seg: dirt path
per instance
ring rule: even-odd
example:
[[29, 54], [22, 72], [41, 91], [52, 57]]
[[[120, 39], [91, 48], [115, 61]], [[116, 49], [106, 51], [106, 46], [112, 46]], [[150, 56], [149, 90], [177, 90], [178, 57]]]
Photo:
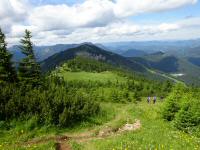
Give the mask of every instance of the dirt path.
[[56, 150], [71, 150], [70, 146], [68, 145], [70, 144], [64, 143], [56, 143]]
[[124, 132], [128, 132], [138, 130], [141, 128], [141, 124], [140, 120], [137, 120], [136, 118], [135, 123], [131, 124], [126, 124], [120, 128], [116, 129], [114, 129], [110, 127], [106, 127], [101, 130], [97, 133], [93, 133], [96, 131], [91, 131], [75, 135], [74, 135], [54, 136], [40, 139], [35, 139], [19, 145], [17, 146], [24, 145], [30, 145], [41, 144], [46, 143], [50, 141], [54, 141], [56, 144], [56, 150], [71, 150], [71, 148], [69, 144], [68, 145], [69, 140], [73, 140], [80, 143], [85, 142], [96, 139], [103, 139], [107, 137], [115, 135], [119, 135], [123, 133]]

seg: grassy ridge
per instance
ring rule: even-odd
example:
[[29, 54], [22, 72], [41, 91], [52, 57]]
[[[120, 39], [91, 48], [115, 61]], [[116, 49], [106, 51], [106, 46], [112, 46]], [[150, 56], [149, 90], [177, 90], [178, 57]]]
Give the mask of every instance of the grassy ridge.
[[70, 80], [86, 81], [96, 81], [105, 82], [109, 81], [114, 82], [122, 82], [126, 81], [126, 79], [114, 73], [109, 71], [105, 71], [105, 72], [98, 73], [84, 72], [62, 72], [57, 75], [63, 76], [65, 80], [72, 81]]

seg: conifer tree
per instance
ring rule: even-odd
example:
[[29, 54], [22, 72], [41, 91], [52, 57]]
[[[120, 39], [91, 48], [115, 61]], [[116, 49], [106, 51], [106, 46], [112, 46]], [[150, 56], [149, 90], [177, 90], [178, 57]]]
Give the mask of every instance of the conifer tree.
[[17, 78], [15, 68], [13, 66], [12, 61], [11, 63], [12, 54], [8, 52], [7, 47], [7, 45], [5, 41], [5, 36], [0, 27], [0, 82], [7, 82], [11, 83], [15, 82]]
[[31, 41], [31, 32], [27, 30], [25, 30], [25, 34], [23, 38], [20, 42], [21, 44], [20, 48], [22, 53], [25, 55], [25, 56], [19, 64], [19, 77], [20, 81], [26, 84], [34, 86], [34, 87], [40, 85], [41, 70], [39, 65], [36, 61], [36, 60], [33, 49], [33, 43]]

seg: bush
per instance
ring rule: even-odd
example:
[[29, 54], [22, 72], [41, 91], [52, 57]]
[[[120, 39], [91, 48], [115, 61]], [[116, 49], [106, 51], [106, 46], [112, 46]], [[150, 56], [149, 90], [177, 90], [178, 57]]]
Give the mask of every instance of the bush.
[[186, 131], [194, 130], [194, 127], [196, 127], [200, 125], [200, 102], [198, 99], [200, 95], [199, 94], [199, 90], [194, 89], [190, 88], [185, 88], [178, 85], [168, 97], [165, 102], [162, 114], [163, 114], [163, 118], [169, 121], [173, 121], [175, 127], [181, 130]]
[[177, 99], [174, 95], [172, 95], [168, 97], [166, 101], [165, 106], [162, 113], [163, 114], [163, 118], [169, 121], [171, 121], [175, 118], [175, 114], [179, 111], [180, 107]]
[[183, 95], [187, 90], [183, 85], [179, 84], [175, 86], [170, 95], [166, 98], [162, 114], [163, 114], [163, 118], [169, 121], [170, 121], [174, 120], [176, 113], [180, 110], [181, 104], [184, 100], [185, 102], [185, 97]]
[[22, 90], [26, 87], [19, 87], [12, 85], [4, 86], [3, 90], [1, 90], [0, 103], [0, 121], [6, 120], [19, 119], [29, 119], [33, 116], [38, 116], [40, 123], [45, 124], [43, 123], [49, 124], [65, 126], [71, 125], [76, 122], [81, 121], [88, 118], [93, 115], [97, 114], [99, 112], [100, 108], [98, 103], [94, 101], [92, 96], [81, 91], [77, 91], [70, 88], [64, 84], [62, 85], [58, 85], [58, 79], [54, 79], [49, 82], [49, 86], [43, 89], [30, 89], [25, 92]]
[[177, 128], [182, 130], [187, 131], [189, 130], [189, 128], [200, 125], [200, 101], [195, 99], [191, 99], [189, 100], [183, 104], [181, 109], [180, 110], [176, 115], [174, 122], [174, 124]]

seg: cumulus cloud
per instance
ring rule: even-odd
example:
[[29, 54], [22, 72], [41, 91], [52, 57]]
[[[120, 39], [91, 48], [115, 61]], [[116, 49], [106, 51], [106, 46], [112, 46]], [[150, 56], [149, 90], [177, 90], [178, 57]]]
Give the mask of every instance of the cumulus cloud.
[[21, 23], [25, 21], [28, 14], [28, 10], [30, 9], [30, 5], [28, 4], [26, 0], [1, 0], [0, 3], [0, 25], [4, 30], [5, 32], [9, 32], [10, 28], [13, 24]]
[[171, 23], [167, 22], [163, 23], [142, 25], [132, 21], [127, 21], [128, 17], [144, 13], [164, 11], [177, 8], [191, 4], [195, 4], [198, 0], [86, 0], [82, 3], [78, 3], [73, 5], [61, 4], [51, 5], [53, 4], [34, 5], [30, 4], [28, 0], [0, 0], [0, 25], [7, 34], [9, 41], [13, 43], [22, 36], [25, 29], [28, 29], [32, 31], [34, 40], [37, 44], [47, 44], [55, 42], [58, 43], [72, 42], [93, 41], [114, 39], [125, 38], [132, 38], [133, 36], [140, 37], [151, 35], [165, 34], [186, 28], [196, 27], [200, 26], [199, 22], [200, 22], [199, 18], [189, 18]]
[[186, 18], [180, 21], [178, 21], [179, 26], [186, 28], [191, 28], [192, 26], [192, 28], [196, 27], [200, 27], [200, 17], [188, 17], [190, 18]]
[[174, 31], [179, 30], [180, 26], [178, 24], [174, 23], [168, 24], [170, 23], [165, 23], [153, 25], [141, 25], [128, 22], [118, 22], [120, 23], [116, 23], [110, 24], [104, 27], [86, 28], [80, 28], [76, 30], [75, 29], [72, 33], [68, 34], [64, 32], [66, 30], [47, 31], [41, 32], [36, 36], [35, 37], [35, 42], [40, 45], [49, 44], [55, 44], [58, 40], [60, 44], [61, 43], [70, 43], [71, 39], [73, 39], [73, 42], [77, 43], [84, 42], [99, 42], [113, 40], [124, 40], [124, 39], [140, 37], [143, 38], [143, 36], [149, 36], [156, 35], [164, 33], [168, 33]]
[[168, 32], [176, 30], [177, 30], [181, 27], [177, 24], [173, 23], [169, 24], [170, 23], [165, 23], [154, 25], [142, 25], [131, 23], [123, 22], [125, 23], [118, 23], [112, 24], [108, 26], [104, 27], [98, 27], [93, 30], [94, 35], [95, 34], [98, 34], [100, 36], [106, 36], [110, 35], [114, 36], [127, 36], [134, 35], [151, 34], [155, 34], [164, 32]]
[[86, 0], [85, 2], [77, 5], [69, 6], [65, 4], [59, 5], [46, 5], [35, 8], [32, 12], [29, 17], [29, 22], [36, 26], [38, 26], [44, 30], [68, 29], [71, 29], [79, 27], [95, 27], [104, 26], [122, 18], [138, 14], [139, 13], [153, 12], [158, 11], [162, 11], [171, 9], [183, 6], [189, 4], [194, 4], [198, 0], [139, 0], [118, 0], [114, 1], [106, 0]]
[[119, 17], [119, 16], [124, 17], [130, 16], [131, 15], [135, 15], [140, 13], [153, 12], [164, 11], [180, 7], [190, 4], [194, 4], [198, 1], [196, 0], [116, 0], [116, 4], [114, 10], [115, 14]]
[[29, 17], [29, 22], [32, 22], [32, 24], [40, 27], [45, 30], [67, 29], [71, 29], [79, 27], [90, 27], [103, 26], [113, 21], [115, 18], [113, 10], [113, 3], [107, 0], [88, 0], [84, 2], [84, 3], [71, 6], [65, 5], [67, 4], [57, 5], [50, 5], [42, 6], [35, 8]]

